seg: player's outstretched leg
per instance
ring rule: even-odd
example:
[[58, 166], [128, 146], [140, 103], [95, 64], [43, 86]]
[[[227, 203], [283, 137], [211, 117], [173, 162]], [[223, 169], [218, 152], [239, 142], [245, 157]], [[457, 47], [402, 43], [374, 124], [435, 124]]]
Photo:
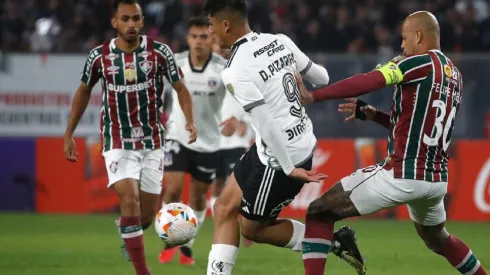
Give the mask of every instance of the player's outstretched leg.
[[[214, 205], [217, 199], [220, 195], [225, 186], [226, 182], [225, 178], [223, 177], [218, 177], [218, 173], [217, 172], [217, 176], [214, 182], [214, 184], [212, 194], [210, 200], [210, 206], [212, 210], [212, 214], [214, 217]], [[254, 243], [246, 238], [242, 238], [244, 247], [249, 247]]]
[[[345, 218], [352, 217], [360, 215], [353, 203], [349, 198], [351, 191], [344, 191], [342, 184], [339, 182], [319, 198], [312, 202], [307, 209], [304, 240], [303, 241], [303, 261], [306, 275], [323, 275], [324, 273], [327, 256], [331, 248], [334, 237], [334, 226], [335, 222]], [[352, 246], [346, 248], [351, 257], [359, 257], [360, 266], [356, 267], [356, 271], [360, 274], [365, 274], [364, 262], [354, 243], [344, 245]]]
[[[207, 209], [207, 200], [206, 196], [209, 189], [211, 183], [202, 182], [198, 180], [193, 177], [191, 180], [190, 189], [190, 199], [189, 206], [193, 209], [198, 222], [197, 235], [205, 220]], [[194, 265], [194, 260], [192, 254], [192, 247], [194, 243], [195, 238], [188, 243], [180, 247], [181, 253], [180, 260], [180, 264], [187, 265]]]
[[240, 237], [240, 229], [237, 217], [239, 213], [242, 192], [235, 179], [233, 173], [229, 179], [228, 183], [214, 205], [214, 223], [213, 242], [211, 250], [208, 257], [207, 275], [230, 275], [234, 266], [239, 249]]
[[113, 186], [120, 200], [121, 216], [119, 223], [121, 235], [124, 240], [128, 253], [135, 269], [137, 275], [151, 275], [146, 262], [143, 239], [143, 232], [141, 224], [139, 193], [139, 184], [137, 180], [133, 179], [124, 179], [115, 183]]
[[461, 240], [447, 232], [445, 228], [445, 224], [443, 223], [433, 226], [425, 226], [415, 222], [415, 226], [418, 234], [424, 241], [427, 247], [436, 253], [446, 258], [450, 264], [462, 274], [473, 275], [487, 275], [487, 272], [468, 246]]

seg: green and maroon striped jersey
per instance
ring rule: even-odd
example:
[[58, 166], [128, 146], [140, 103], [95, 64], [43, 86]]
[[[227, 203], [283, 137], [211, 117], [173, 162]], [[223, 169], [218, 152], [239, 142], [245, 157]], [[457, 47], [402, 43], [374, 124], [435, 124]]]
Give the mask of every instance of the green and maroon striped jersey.
[[81, 81], [92, 87], [101, 79], [103, 104], [101, 111], [101, 121], [100, 128], [103, 150], [120, 149], [134, 150], [143, 149], [156, 149], [163, 146], [164, 134], [164, 129], [159, 117], [159, 110], [162, 105], [163, 82], [163, 76], [172, 84], [180, 80], [183, 76], [175, 61], [174, 55], [168, 46], [141, 35], [140, 45], [133, 53], [125, 53], [115, 46], [116, 38], [95, 48], [90, 52], [81, 76]]
[[436, 50], [432, 50], [425, 54], [413, 56], [390, 62], [390, 70], [395, 70], [401, 74], [383, 74], [387, 77], [393, 79], [392, 83], [396, 83], [393, 97], [391, 115], [391, 127], [388, 139], [388, 154], [391, 158], [391, 163], [396, 178], [424, 180], [429, 182], [448, 181], [448, 159], [447, 150], [451, 140], [451, 136], [457, 111], [462, 98], [463, 89], [462, 76], [460, 72], [450, 59], [441, 52]]

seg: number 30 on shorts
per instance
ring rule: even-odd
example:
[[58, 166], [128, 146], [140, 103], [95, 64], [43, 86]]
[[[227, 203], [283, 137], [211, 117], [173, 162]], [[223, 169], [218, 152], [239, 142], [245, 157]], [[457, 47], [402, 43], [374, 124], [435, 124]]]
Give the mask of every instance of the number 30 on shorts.
[[447, 139], [450, 131], [452, 130], [457, 109], [453, 107], [447, 118], [446, 122], [443, 129], [443, 124], [446, 113], [446, 103], [441, 100], [434, 100], [432, 106], [439, 110], [439, 114], [436, 118], [434, 124], [435, 132], [435, 136], [431, 137], [424, 133], [423, 141], [426, 145], [431, 146], [437, 146], [438, 142], [442, 134], [443, 140], [443, 150], [447, 151], [448, 148], [451, 141]]

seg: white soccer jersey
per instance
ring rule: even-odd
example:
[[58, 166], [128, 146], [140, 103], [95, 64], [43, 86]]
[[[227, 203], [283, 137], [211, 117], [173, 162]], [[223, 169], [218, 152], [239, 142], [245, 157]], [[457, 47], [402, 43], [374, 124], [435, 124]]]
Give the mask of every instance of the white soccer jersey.
[[221, 109], [225, 91], [220, 75], [225, 64], [226, 60], [220, 56], [213, 53], [202, 69], [197, 69], [193, 67], [190, 61], [189, 52], [187, 51], [175, 55], [176, 62], [183, 72], [184, 77], [183, 79], [192, 97], [194, 118], [198, 133], [197, 141], [188, 145], [189, 132], [185, 130], [186, 119], [180, 106], [177, 93], [174, 89], [172, 93], [172, 107], [166, 127], [166, 139], [172, 139], [178, 141], [182, 145], [192, 150], [199, 152], [214, 152], [219, 150], [221, 132], [219, 125], [221, 121]]
[[[311, 157], [316, 145], [317, 140], [313, 132], [313, 126], [300, 101], [299, 91], [294, 76], [295, 72], [307, 72], [313, 63], [286, 35], [259, 34], [252, 32], [239, 39], [233, 46], [231, 56], [222, 74], [222, 79], [227, 89], [237, 100], [247, 112], [259, 105], [266, 104], [270, 111], [271, 115], [281, 131], [289, 154], [294, 165], [299, 165]], [[260, 159], [263, 164], [268, 164], [275, 168], [279, 168], [279, 163], [268, 147], [260, 137], [260, 133], [256, 130], [256, 143]], [[252, 126], [258, 122], [252, 121]]]
[[[248, 113], [246, 113], [240, 103], [229, 93], [227, 93], [223, 101], [222, 112], [221, 116], [223, 121], [234, 116], [239, 120], [244, 121], [249, 121], [250, 119]], [[223, 150], [239, 148], [249, 148], [253, 137], [253, 129], [248, 129], [247, 133], [243, 136], [241, 136], [237, 133], [236, 133], [229, 137], [221, 136], [220, 149]]]

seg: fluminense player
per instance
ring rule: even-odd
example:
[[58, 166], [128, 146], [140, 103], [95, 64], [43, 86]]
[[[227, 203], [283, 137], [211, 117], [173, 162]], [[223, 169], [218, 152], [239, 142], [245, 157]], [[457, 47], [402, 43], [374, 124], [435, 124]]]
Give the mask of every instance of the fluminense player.
[[108, 186], [116, 192], [120, 201], [121, 217], [117, 221], [118, 229], [122, 239], [121, 249], [126, 258], [131, 260], [137, 275], [151, 275], [146, 263], [143, 240], [143, 230], [149, 227], [153, 220], [160, 191], [163, 172], [163, 160], [164, 130], [159, 117], [159, 110], [162, 106], [163, 78], [167, 79], [178, 93], [178, 100], [186, 117], [182, 122], [182, 130], [190, 132], [187, 142], [195, 142], [197, 133], [193, 118], [191, 97], [182, 79], [182, 74], [176, 63], [174, 55], [167, 45], [160, 43], [140, 34], [143, 24], [143, 17], [140, 5], [134, 0], [122, 0], [114, 2], [114, 16], [111, 20], [113, 28], [117, 30], [117, 37], [95, 48], [90, 52], [81, 75], [81, 83], [75, 94], [69, 120], [65, 133], [64, 154], [69, 161], [77, 161], [73, 134], [88, 104], [93, 87], [101, 79], [103, 98], [103, 104], [101, 110], [101, 144], [109, 180]]
[[410, 15], [404, 21], [401, 29], [403, 56], [398, 57], [369, 73], [356, 75], [316, 91], [311, 94], [302, 87], [302, 97], [305, 102], [317, 102], [329, 99], [356, 97], [395, 84], [391, 114], [378, 110], [364, 102], [351, 98], [348, 103], [339, 106], [340, 111], [352, 113], [348, 120], [356, 118], [371, 120], [389, 130], [387, 155], [383, 163], [360, 169], [344, 178], [319, 198], [310, 204], [307, 211], [305, 239], [303, 243], [303, 259], [306, 275], [323, 275], [328, 249], [323, 245], [332, 241], [333, 235], [334, 223], [345, 218], [370, 214], [380, 210], [406, 204], [418, 235], [422, 238], [429, 249], [447, 259], [451, 265], [462, 274], [471, 275], [486, 275], [487, 273], [471, 250], [463, 241], [448, 233], [445, 227], [446, 215], [443, 200], [447, 191], [448, 179], [448, 157], [447, 153], [456, 117], [463, 95], [463, 79], [460, 71], [448, 57], [440, 51], [440, 27], [434, 15], [424, 10]]

